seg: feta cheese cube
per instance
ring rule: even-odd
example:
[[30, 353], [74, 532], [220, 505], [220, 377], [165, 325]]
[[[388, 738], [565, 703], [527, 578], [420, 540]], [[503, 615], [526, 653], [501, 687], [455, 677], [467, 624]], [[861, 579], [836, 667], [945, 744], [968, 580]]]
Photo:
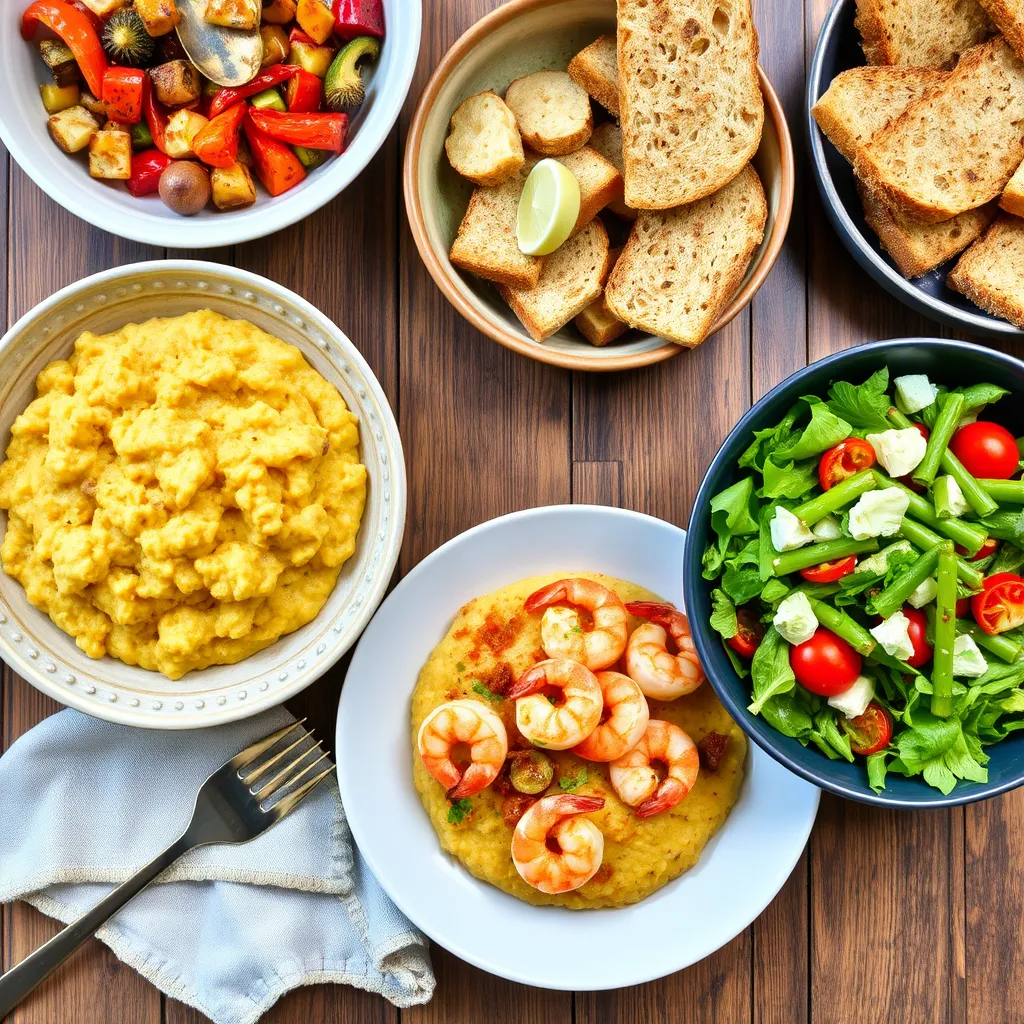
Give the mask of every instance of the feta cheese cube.
[[857, 565], [856, 572], [870, 572], [877, 575], [884, 575], [888, 570], [890, 558], [900, 552], [912, 553], [913, 549], [912, 545], [906, 540], [900, 540], [861, 560]]
[[913, 607], [919, 609], [934, 601], [937, 595], [937, 581], [933, 578], [928, 578], [921, 583], [908, 597], [908, 603]]
[[906, 661], [913, 656], [914, 650], [909, 635], [910, 620], [900, 611], [896, 611], [893, 615], [870, 630], [871, 634], [889, 655], [902, 661]]
[[911, 427], [903, 430], [892, 429], [880, 433], [867, 435], [867, 440], [872, 446], [878, 460], [892, 477], [899, 478], [908, 475], [917, 467], [924, 457], [928, 443], [916, 428]]
[[986, 661], [973, 638], [967, 634], [962, 634], [957, 636], [954, 644], [953, 675], [966, 678], [977, 678], [985, 674], [988, 668]]
[[933, 403], [938, 393], [938, 388], [931, 383], [926, 374], [913, 374], [897, 377], [894, 381], [897, 407], [904, 413], [908, 415], [915, 413], [925, 408]]
[[899, 529], [909, 504], [910, 495], [899, 486], [866, 492], [849, 511], [849, 529], [853, 539], [862, 540], [880, 536], [893, 536]]
[[841, 712], [849, 719], [855, 718], [864, 713], [874, 696], [874, 681], [870, 678], [861, 674], [849, 689], [828, 699], [828, 704]]
[[796, 549], [814, 541], [814, 536], [804, 523], [791, 512], [780, 506], [776, 506], [775, 515], [770, 523], [770, 533], [773, 545], [777, 551], [782, 552]]
[[971, 507], [965, 498], [961, 488], [957, 481], [951, 476], [946, 475], [938, 478], [934, 484], [933, 495], [937, 511], [941, 517], [960, 517], [970, 511]]
[[773, 619], [773, 624], [783, 638], [792, 645], [803, 644], [813, 636], [818, 626], [818, 622], [807, 596], [801, 591], [796, 591], [785, 598], [779, 605]]
[[833, 515], [828, 515], [822, 519], [812, 527], [812, 533], [815, 539], [820, 542], [839, 539], [843, 536], [840, 527], [839, 520]]

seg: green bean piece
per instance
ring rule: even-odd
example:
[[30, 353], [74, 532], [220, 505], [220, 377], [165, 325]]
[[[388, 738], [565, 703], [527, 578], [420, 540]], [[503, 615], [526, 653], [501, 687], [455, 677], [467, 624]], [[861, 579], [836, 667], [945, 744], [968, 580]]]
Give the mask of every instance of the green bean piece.
[[934, 574], [937, 564], [939, 553], [944, 544], [935, 544], [925, 552], [910, 566], [908, 571], [902, 574], [887, 588], [873, 599], [873, 610], [885, 620], [901, 608], [908, 597], [919, 585]]
[[828, 562], [854, 555], [872, 553], [878, 550], [878, 542], [874, 539], [859, 541], [847, 537], [836, 540], [822, 542], [780, 554], [773, 559], [773, 571], [776, 576], [782, 576]]
[[977, 482], [991, 498], [1000, 503], [1024, 504], [1024, 480], [980, 479]]
[[[930, 529], [904, 516], [899, 532], [901, 536], [923, 552], [936, 544], [941, 543], [942, 539], [939, 535]], [[962, 583], [971, 591], [977, 591], [981, 589], [983, 578], [982, 573], [963, 558], [956, 556], [957, 574]]]
[[[1000, 500], [981, 486], [981, 482], [975, 478], [947, 447], [941, 458], [941, 468], [958, 483], [966, 499], [976, 514], [981, 517], [992, 514], [998, 507], [993, 499]], [[896, 408], [891, 408], [888, 417], [891, 424], [898, 429], [914, 428], [914, 423]], [[1021, 503], [1024, 503], [1024, 488], [1021, 492]]]
[[847, 478], [821, 494], [794, 508], [791, 512], [810, 527], [825, 517], [851, 504], [863, 494], [876, 488], [878, 484], [869, 468]]
[[964, 397], [960, 394], [950, 393], [946, 396], [928, 440], [924, 458], [912, 474], [912, 480], [923, 486], [930, 486], [934, 480], [942, 461], [942, 457], [963, 415]]
[[908, 515], [964, 547], [969, 555], [974, 555], [981, 549], [988, 537], [986, 530], [976, 524], [955, 518], [940, 518], [934, 507], [926, 498], [900, 483], [891, 479], [883, 472], [877, 468], [873, 470], [880, 487], [899, 487], [909, 496]]
[[810, 604], [820, 624], [847, 642], [861, 655], [868, 656], [875, 650], [877, 643], [868, 631], [843, 611], [836, 609], [822, 601], [811, 599]]
[[957, 624], [958, 632], [968, 634], [974, 639], [978, 646], [987, 650], [1008, 663], [1013, 663], [1019, 660], [1024, 654], [1024, 644], [1015, 641], [1005, 635], [990, 635], [980, 628], [977, 624], [969, 623], [965, 620], [958, 620]]
[[956, 636], [956, 621], [955, 608], [957, 597], [956, 561], [952, 543], [945, 541], [938, 556], [937, 593], [935, 614], [931, 712], [938, 717], [948, 717], [952, 714], [953, 662], [954, 645]]

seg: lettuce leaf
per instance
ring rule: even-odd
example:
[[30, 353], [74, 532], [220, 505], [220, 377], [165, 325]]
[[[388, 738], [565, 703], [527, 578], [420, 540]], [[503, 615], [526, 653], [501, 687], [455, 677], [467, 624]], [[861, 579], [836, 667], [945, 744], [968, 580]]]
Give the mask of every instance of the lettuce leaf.
[[890, 426], [887, 417], [891, 404], [887, 392], [889, 385], [888, 367], [882, 367], [860, 386], [838, 381], [830, 388], [828, 405], [833, 414], [847, 421], [852, 427], [864, 430], [887, 430]]

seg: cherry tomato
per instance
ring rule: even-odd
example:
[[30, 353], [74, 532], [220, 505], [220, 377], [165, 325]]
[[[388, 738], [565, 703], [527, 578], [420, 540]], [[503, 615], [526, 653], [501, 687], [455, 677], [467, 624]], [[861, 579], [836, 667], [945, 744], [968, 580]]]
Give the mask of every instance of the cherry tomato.
[[952, 452], [975, 477], [995, 479], [1010, 479], [1016, 472], [1020, 458], [1015, 437], [1007, 429], [998, 424], [986, 421], [978, 421], [961, 426], [952, 437], [949, 447]]
[[856, 754], [864, 756], [883, 750], [889, 745], [893, 731], [893, 723], [890, 714], [878, 704], [872, 701], [863, 714], [852, 719], [840, 719], [840, 724], [851, 740], [851, 750]]
[[966, 558], [972, 562], [981, 560], [990, 556], [999, 548], [999, 542], [992, 538], [987, 538], [977, 553], [973, 556], [968, 556], [966, 549], [959, 545], [955, 545], [956, 553]]
[[764, 627], [749, 609], [741, 607], [737, 612], [738, 632], [727, 641], [728, 645], [741, 656], [751, 659], [759, 646], [764, 633]]
[[844, 692], [854, 683], [859, 676], [862, 664], [861, 656], [845, 641], [824, 627], [819, 627], [812, 638], [804, 643], [790, 648], [790, 664], [797, 681], [809, 691], [818, 695], [828, 697]]
[[[896, 478], [896, 482], [912, 490], [917, 493], [924, 493], [927, 489], [923, 486], [918, 484], [913, 480], [911, 474], [907, 476]], [[916, 428], [923, 438], [927, 441], [930, 435], [929, 429], [923, 424], [915, 422], [911, 425]]]
[[927, 617], [923, 610], [916, 609], [909, 605], [905, 605], [902, 611], [909, 621], [908, 634], [913, 647], [913, 655], [907, 659], [907, 664], [915, 668], [924, 665], [932, 659], [933, 649], [926, 639]]
[[868, 441], [857, 438], [849, 438], [822, 454], [819, 466], [819, 480], [823, 489], [827, 490], [849, 477], [873, 465], [876, 460], [874, 450]]
[[1014, 628], [1024, 623], [1024, 578], [1012, 573], [998, 573], [983, 580], [983, 590], [971, 598], [971, 608], [975, 621], [988, 634], [995, 635]]
[[968, 613], [970, 609], [970, 603], [971, 599], [967, 597], [957, 600], [955, 607], [955, 618], [964, 618]]
[[800, 571], [800, 575], [806, 580], [813, 583], [829, 583], [834, 582], [852, 573], [856, 564], [856, 557], [852, 555], [846, 558], [822, 563], [818, 565]]

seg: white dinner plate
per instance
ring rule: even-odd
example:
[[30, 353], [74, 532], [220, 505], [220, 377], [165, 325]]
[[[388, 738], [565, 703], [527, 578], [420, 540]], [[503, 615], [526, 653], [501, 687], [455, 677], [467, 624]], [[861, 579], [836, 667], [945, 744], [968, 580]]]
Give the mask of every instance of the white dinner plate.
[[695, 867], [637, 905], [615, 910], [572, 911], [556, 907], [535, 908], [477, 879], [443, 851], [413, 785], [409, 703], [420, 670], [464, 603], [524, 578], [554, 572], [596, 571], [634, 582], [676, 602], [681, 602], [684, 531], [658, 519], [615, 508], [575, 505], [534, 509], [492, 520], [449, 541], [412, 570], [385, 601], [358, 643], [343, 689], [339, 710], [336, 751], [341, 795], [356, 842], [379, 881], [402, 911], [433, 940], [469, 963], [513, 981], [552, 989], [601, 990], [643, 983], [689, 966], [723, 946], [755, 919], [779, 891], [801, 855], [817, 812], [819, 792], [751, 744], [739, 799], [722, 829], [708, 844]]

